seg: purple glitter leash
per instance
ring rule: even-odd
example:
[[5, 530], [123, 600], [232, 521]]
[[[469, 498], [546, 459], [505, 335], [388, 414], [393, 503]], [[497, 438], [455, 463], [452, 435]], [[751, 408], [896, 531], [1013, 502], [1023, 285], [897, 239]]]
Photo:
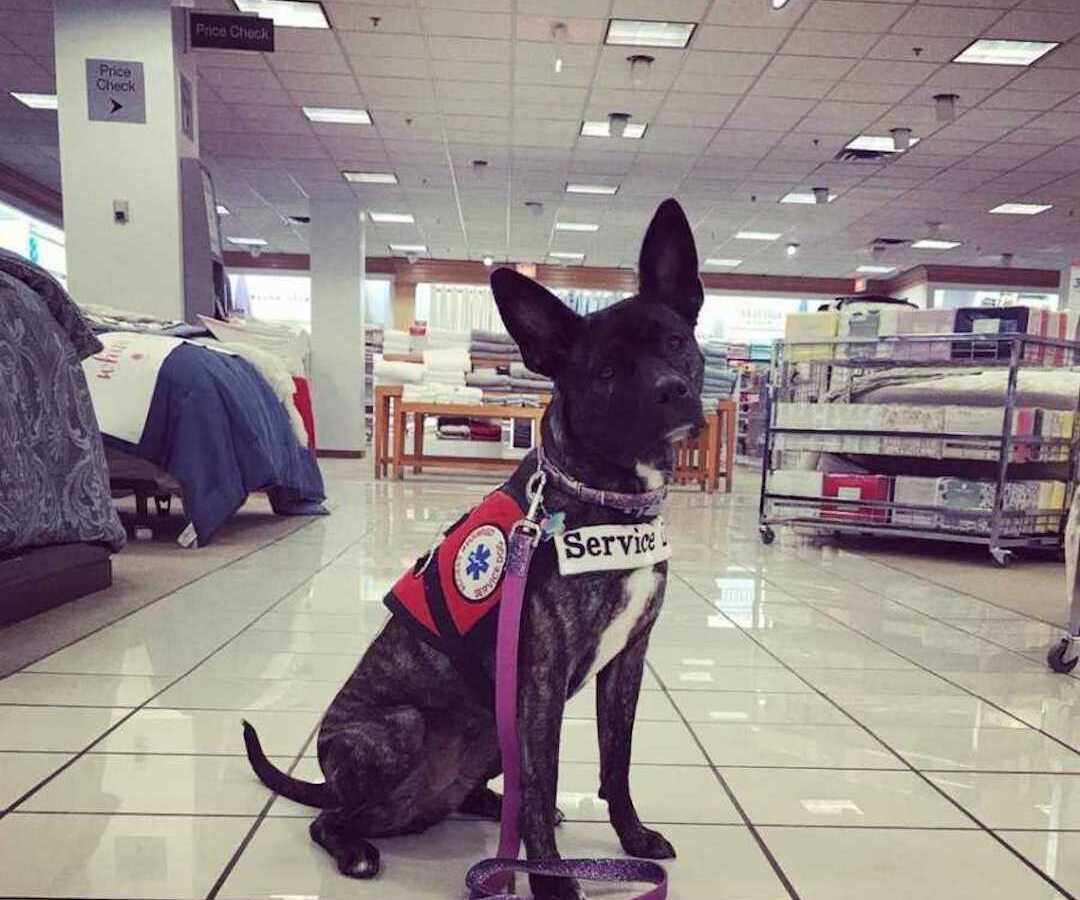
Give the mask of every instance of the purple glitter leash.
[[[607, 882], [641, 882], [656, 885], [635, 900], [664, 900], [667, 896], [666, 871], [656, 862], [637, 859], [566, 859], [523, 861], [518, 859], [520, 847], [519, 818], [521, 803], [520, 741], [517, 728], [518, 658], [521, 617], [529, 566], [543, 532], [536, 520], [548, 471], [541, 454], [539, 471], [530, 479], [530, 507], [526, 517], [515, 524], [510, 535], [507, 564], [497, 625], [495, 713], [504, 777], [499, 847], [496, 858], [484, 860], [471, 867], [465, 879], [472, 900], [525, 900], [513, 892], [513, 874], [518, 871], [555, 877], [574, 877]], [[640, 495], [607, 493], [585, 488], [602, 497], [635, 498], [640, 509], [642, 497], [656, 503], [654, 495], [663, 492], [652, 491]]]

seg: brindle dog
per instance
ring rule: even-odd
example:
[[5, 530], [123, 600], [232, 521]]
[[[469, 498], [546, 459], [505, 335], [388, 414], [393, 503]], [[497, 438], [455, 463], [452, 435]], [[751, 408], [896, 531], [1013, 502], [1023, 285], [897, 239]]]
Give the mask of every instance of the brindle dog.
[[[546, 455], [557, 468], [593, 488], [632, 493], [658, 486], [673, 469], [672, 441], [700, 425], [703, 359], [692, 333], [703, 299], [693, 235], [680, 205], [671, 198], [659, 206], [645, 236], [639, 259], [639, 294], [596, 313], [580, 317], [540, 285], [506, 268], [490, 277], [497, 305], [529, 368], [552, 378], [557, 387], [540, 429]], [[375, 639], [326, 712], [318, 736], [318, 756], [326, 783], [313, 784], [290, 778], [269, 764], [251, 727], [245, 723], [245, 740], [251, 764], [263, 783], [284, 796], [323, 809], [310, 826], [311, 836], [333, 856], [342, 874], [369, 878], [379, 871], [379, 853], [369, 838], [420, 832], [456, 810], [497, 819], [501, 800], [486, 784], [502, 771], [493, 711], [448, 656], [418, 637], [415, 630], [395, 615]], [[520, 827], [528, 859], [557, 858], [555, 834], [560, 735], [565, 703], [596, 672], [601, 794], [608, 802], [611, 823], [628, 855], [653, 859], [673, 858], [676, 852], [662, 834], [643, 826], [630, 794], [629, 777], [632, 733], [649, 635], [662, 604], [668, 566], [560, 576], [551, 542], [540, 543], [527, 582], [520, 652], [519, 721], [523, 791]], [[549, 483], [544, 506], [564, 511], [568, 527], [635, 522], [634, 517], [579, 500]], [[532, 877], [534, 896], [548, 900], [585, 896], [573, 880]], [[529, 454], [512, 478], [522, 482], [536, 470], [536, 454]], [[489, 645], [479, 662], [493, 682], [495, 653]]]

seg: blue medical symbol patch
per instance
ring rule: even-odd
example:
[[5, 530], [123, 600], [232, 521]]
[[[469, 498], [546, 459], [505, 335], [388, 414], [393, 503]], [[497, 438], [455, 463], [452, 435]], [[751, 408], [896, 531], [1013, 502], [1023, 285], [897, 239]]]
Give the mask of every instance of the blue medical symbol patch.
[[456, 587], [466, 601], [479, 602], [487, 598], [498, 586], [506, 563], [507, 545], [505, 537], [501, 529], [493, 525], [482, 525], [472, 531], [461, 544], [454, 561], [454, 581]]

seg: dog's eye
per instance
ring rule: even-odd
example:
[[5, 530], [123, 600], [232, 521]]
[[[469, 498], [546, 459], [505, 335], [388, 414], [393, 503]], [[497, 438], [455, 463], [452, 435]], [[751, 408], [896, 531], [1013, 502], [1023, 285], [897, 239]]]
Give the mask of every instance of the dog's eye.
[[615, 374], [614, 366], [610, 364], [606, 364], [599, 369], [598, 376], [600, 378], [606, 380], [613, 378]]
[[676, 352], [682, 350], [685, 345], [685, 339], [681, 336], [677, 335], [673, 335], [669, 337], [667, 341], [669, 350]]

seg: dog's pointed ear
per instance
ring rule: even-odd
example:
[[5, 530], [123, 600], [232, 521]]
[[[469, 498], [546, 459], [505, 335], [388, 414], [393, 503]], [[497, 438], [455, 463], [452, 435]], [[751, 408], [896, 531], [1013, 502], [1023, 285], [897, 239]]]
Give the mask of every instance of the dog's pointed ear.
[[669, 198], [658, 207], [644, 237], [639, 259], [639, 295], [660, 300], [669, 304], [692, 325], [696, 323], [703, 300], [703, 288], [699, 277], [698, 260], [694, 239], [689, 223], [681, 206], [675, 199]]
[[503, 322], [521, 350], [525, 364], [532, 371], [554, 378], [563, 367], [581, 322], [581, 316], [570, 309], [556, 296], [536, 282], [505, 266], [494, 271], [490, 278], [491, 287]]

